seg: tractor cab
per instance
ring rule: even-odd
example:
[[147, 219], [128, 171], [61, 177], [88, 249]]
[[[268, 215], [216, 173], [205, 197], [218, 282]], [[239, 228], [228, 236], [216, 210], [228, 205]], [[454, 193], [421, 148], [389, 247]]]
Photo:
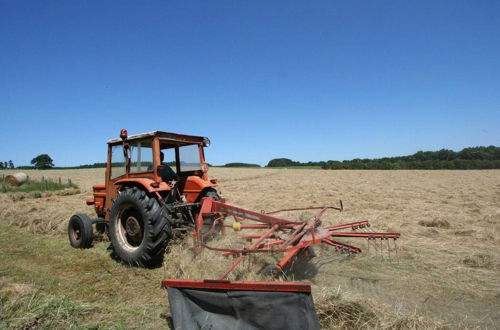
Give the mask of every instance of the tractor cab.
[[149, 178], [159, 182], [161, 178], [161, 173], [168, 165], [179, 178], [184, 178], [194, 175], [201, 178], [205, 177], [208, 169], [204, 160], [204, 156], [203, 147], [209, 146], [210, 142], [208, 138], [202, 137], [183, 135], [158, 131], [128, 136], [126, 130], [122, 130], [121, 137], [109, 140], [108, 143], [109, 148], [108, 153], [109, 172], [107, 176], [111, 180], [122, 178], [136, 178], [140, 177]]

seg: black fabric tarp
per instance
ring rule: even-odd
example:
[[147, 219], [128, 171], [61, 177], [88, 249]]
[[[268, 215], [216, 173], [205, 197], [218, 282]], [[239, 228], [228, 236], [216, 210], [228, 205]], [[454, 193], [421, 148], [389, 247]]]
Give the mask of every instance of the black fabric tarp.
[[313, 301], [310, 293], [296, 292], [241, 291], [202, 289], [194, 289], [167, 287], [168, 295], [175, 330], [207, 329], [228, 330], [239, 329], [243, 330], [264, 329], [320, 329], [319, 322], [315, 312]]

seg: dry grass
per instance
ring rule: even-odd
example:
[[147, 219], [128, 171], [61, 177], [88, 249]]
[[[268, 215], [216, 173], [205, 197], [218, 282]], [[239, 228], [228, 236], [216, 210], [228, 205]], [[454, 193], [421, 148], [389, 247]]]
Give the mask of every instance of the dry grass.
[[[324, 219], [325, 225], [338, 224], [361, 220], [369, 220], [374, 231], [401, 232], [403, 237], [398, 241], [398, 259], [393, 252], [389, 260], [385, 254], [384, 259], [371, 248], [368, 254], [366, 241], [346, 241], [363, 249], [365, 254], [351, 258], [340, 258], [336, 261], [322, 265], [316, 275], [310, 279], [315, 285], [315, 300], [324, 328], [355, 328], [359, 327], [396, 329], [473, 327], [477, 325], [492, 328], [500, 324], [500, 214], [500, 171], [347, 171], [212, 168], [210, 175], [219, 179], [221, 193], [228, 203], [259, 211], [286, 208], [337, 204], [339, 199], [343, 199], [345, 210], [342, 214], [331, 212]], [[83, 170], [29, 171], [30, 178], [53, 177], [71, 178], [82, 190], [77, 194], [64, 196], [55, 195], [18, 199], [0, 196], [0, 222], [26, 228], [31, 232], [49, 234], [64, 237], [67, 219], [74, 213], [81, 212], [92, 215], [92, 209], [83, 202], [91, 196], [91, 185], [103, 182], [104, 171], [100, 169]], [[232, 262], [213, 252], [205, 251], [201, 257], [196, 257], [189, 251], [190, 239], [172, 246], [164, 266], [166, 277], [197, 278], [216, 278]], [[231, 279], [250, 280], [263, 278], [256, 272], [265, 264], [273, 261], [271, 256], [259, 257], [255, 256], [237, 268]], [[317, 249], [321, 259], [334, 252], [330, 249]], [[212, 244], [240, 244], [230, 238]], [[296, 214], [300, 219], [309, 214]], [[10, 171], [0, 171], [4, 175]]]
[[[163, 266], [166, 278], [171, 278], [194, 279], [198, 280], [209, 279], [215, 279], [225, 271], [232, 263], [234, 259], [223, 257], [220, 252], [212, 251], [205, 249], [201, 257], [190, 250], [192, 243], [192, 238], [187, 238], [181, 241], [172, 242], [166, 255], [166, 259]], [[259, 274], [259, 270], [263, 268], [269, 262], [269, 256], [251, 256], [241, 263], [230, 275], [228, 279], [233, 280], [265, 280], [267, 279]], [[238, 241], [234, 237], [226, 236], [210, 242], [210, 245], [216, 247], [224, 247], [237, 245]]]
[[[34, 192], [24, 193], [20, 192], [16, 193], [0, 194], [0, 220], [15, 226], [26, 228], [33, 233], [53, 234], [53, 235], [65, 233], [68, 219], [73, 213], [85, 213], [92, 216], [94, 215], [92, 208], [85, 205], [85, 199], [92, 197], [92, 185], [103, 182], [104, 176], [104, 169], [90, 169], [88, 170], [51, 170], [47, 171], [25, 170], [31, 180], [41, 180], [42, 176], [46, 179], [50, 179], [55, 182], [60, 176], [65, 182], [69, 178], [81, 189], [73, 189], [73, 188], [50, 192]], [[5, 170], [0, 173], [6, 175], [16, 172]]]
[[90, 313], [97, 308], [91, 304], [68, 300], [66, 297], [61, 297], [50, 295], [35, 289], [30, 285], [14, 283], [0, 283], [0, 325], [6, 324], [15, 329], [36, 329], [42, 327], [48, 329], [62, 329], [75, 328], [80, 324], [82, 317]]

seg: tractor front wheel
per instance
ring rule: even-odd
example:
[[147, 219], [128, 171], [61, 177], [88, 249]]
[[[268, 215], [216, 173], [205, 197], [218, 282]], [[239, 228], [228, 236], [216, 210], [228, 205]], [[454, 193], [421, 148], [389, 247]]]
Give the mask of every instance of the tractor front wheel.
[[161, 264], [171, 232], [165, 209], [159, 203], [156, 199], [147, 195], [145, 191], [133, 187], [122, 190], [114, 201], [110, 212], [109, 229], [109, 234], [115, 254], [123, 262], [128, 265], [144, 267], [155, 267]]
[[70, 218], [68, 226], [68, 235], [71, 246], [75, 248], [82, 248], [80, 249], [91, 248], [94, 236], [93, 231], [92, 221], [87, 215], [83, 214], [75, 214]]

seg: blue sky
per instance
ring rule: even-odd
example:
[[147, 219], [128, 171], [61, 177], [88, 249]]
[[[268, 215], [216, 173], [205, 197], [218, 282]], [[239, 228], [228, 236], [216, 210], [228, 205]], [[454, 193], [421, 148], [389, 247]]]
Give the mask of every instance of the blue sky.
[[96, 1], [0, 1], [0, 160], [13, 160], [16, 165], [27, 165], [37, 154], [48, 153], [58, 167], [106, 161], [106, 140], [118, 136], [120, 128], [127, 128], [130, 134], [156, 130], [208, 136], [213, 144], [206, 152], [209, 163], [247, 162], [265, 165], [271, 158], [286, 157], [298, 161], [337, 160], [405, 155], [421, 150], [460, 149], [471, 146], [500, 144], [500, 1]]

